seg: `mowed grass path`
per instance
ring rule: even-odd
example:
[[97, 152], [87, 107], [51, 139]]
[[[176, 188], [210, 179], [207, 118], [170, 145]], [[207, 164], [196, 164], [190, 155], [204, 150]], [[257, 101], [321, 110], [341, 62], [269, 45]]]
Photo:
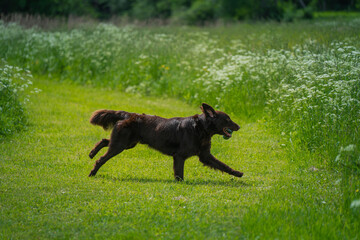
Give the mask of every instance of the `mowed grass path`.
[[[245, 173], [244, 177], [239, 179], [205, 167], [195, 158], [188, 159], [185, 164], [185, 182], [173, 181], [172, 159], [140, 144], [134, 149], [126, 151], [107, 162], [94, 178], [87, 177], [94, 163], [87, 155], [97, 141], [109, 135], [100, 128], [89, 124], [88, 119], [94, 110], [104, 108], [152, 114], [166, 117], [187, 116], [200, 113], [200, 109], [175, 100], [134, 96], [114, 91], [52, 82], [45, 80], [36, 80], [35, 86], [42, 89], [41, 93], [33, 96], [29, 111], [30, 125], [29, 130], [0, 143], [0, 239], [45, 239], [49, 238], [66, 239], [197, 239], [288, 238], [316, 238], [357, 237], [357, 232], [341, 210], [341, 200], [336, 174], [332, 174], [318, 166], [318, 171], [311, 171], [311, 162], [298, 164], [287, 155], [278, 138], [266, 131], [265, 123], [245, 123], [233, 116], [242, 127], [230, 140], [226, 141], [220, 136], [213, 137], [212, 154], [230, 166]], [[104, 148], [96, 158], [105, 152]]]

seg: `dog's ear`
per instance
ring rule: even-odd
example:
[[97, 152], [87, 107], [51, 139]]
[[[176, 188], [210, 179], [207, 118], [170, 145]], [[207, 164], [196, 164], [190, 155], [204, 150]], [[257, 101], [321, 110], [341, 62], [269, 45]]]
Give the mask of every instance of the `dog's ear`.
[[216, 116], [216, 111], [209, 105], [205, 103], [202, 103], [201, 107], [200, 107], [202, 111], [207, 117], [211, 117], [212, 118]]

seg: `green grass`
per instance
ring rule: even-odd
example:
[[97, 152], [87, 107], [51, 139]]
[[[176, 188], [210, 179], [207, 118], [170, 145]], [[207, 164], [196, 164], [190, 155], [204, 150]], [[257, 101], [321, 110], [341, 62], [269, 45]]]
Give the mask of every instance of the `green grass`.
[[[28, 91], [43, 89], [41, 93], [33, 95], [27, 108], [28, 123], [27, 130], [4, 139], [0, 143], [0, 239], [14, 239], [32, 238], [89, 239], [93, 238], [174, 239], [355, 239], [359, 238], [360, 220], [359, 191], [360, 137], [359, 20], [354, 18], [346, 20], [297, 22], [288, 24], [260, 23], [200, 28], [178, 27], [117, 27], [107, 24], [79, 28], [67, 31], [44, 31], [37, 29], [23, 29], [17, 25], [0, 23], [0, 56], [10, 68], [17, 66], [31, 71], [36, 77]], [[192, 115], [200, 112], [198, 106], [203, 101], [229, 113], [243, 127], [227, 142], [220, 136], [214, 137], [212, 153], [221, 160], [235, 169], [245, 172], [244, 178], [240, 179], [206, 168], [195, 158], [188, 159], [185, 165], [185, 182], [178, 183], [173, 180], [172, 162], [170, 158], [144, 146], [138, 146], [112, 159], [102, 167], [95, 179], [87, 177], [94, 163], [87, 155], [97, 141], [110, 135], [99, 127], [90, 126], [88, 119], [94, 110], [104, 108], [160, 115], [167, 117]], [[8, 85], [13, 81], [24, 82], [24, 74], [10, 75], [5, 70], [0, 80]], [[23, 85], [17, 84], [13, 89], [21, 89]]]
[[245, 173], [244, 177], [239, 179], [205, 167], [195, 158], [188, 159], [185, 164], [185, 182], [173, 181], [172, 160], [168, 157], [141, 145], [112, 159], [101, 168], [95, 178], [87, 178], [94, 162], [88, 158], [88, 153], [96, 142], [110, 134], [100, 128], [90, 125], [88, 120], [93, 110], [102, 108], [115, 109], [152, 114], [168, 117], [193, 115], [200, 112], [200, 108], [195, 108], [177, 100], [137, 96], [106, 89], [100, 89], [40, 79], [36, 79], [34, 85], [43, 91], [34, 95], [28, 108], [30, 125], [28, 131], [19, 133], [0, 143], [0, 239], [7, 239], [227, 239], [354, 239], [359, 238], [359, 214], [350, 209], [349, 199], [359, 198], [359, 181], [355, 178], [349, 185], [342, 177], [342, 172], [330, 169], [309, 154], [289, 153], [282, 139], [270, 133], [264, 121], [247, 122], [232, 116], [243, 127], [227, 142], [220, 136], [214, 137], [212, 153], [228, 165]]

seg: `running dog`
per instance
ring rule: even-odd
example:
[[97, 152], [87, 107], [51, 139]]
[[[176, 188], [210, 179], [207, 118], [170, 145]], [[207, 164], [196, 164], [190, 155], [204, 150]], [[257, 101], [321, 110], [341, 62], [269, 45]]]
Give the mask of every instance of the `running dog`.
[[242, 177], [243, 173], [233, 169], [217, 159], [210, 153], [211, 143], [211, 139], [213, 135], [218, 134], [222, 135], [226, 140], [232, 136], [232, 132], [240, 129], [239, 125], [232, 121], [226, 113], [219, 111], [215, 111], [210, 105], [203, 103], [201, 106], [202, 114], [188, 117], [177, 117], [168, 119], [157, 116], [110, 110], [98, 110], [93, 113], [90, 119], [91, 124], [102, 126], [105, 130], [113, 128], [110, 139], [103, 139], [96, 144], [88, 156], [92, 159], [104, 147], [109, 147], [107, 152], [96, 161], [94, 167], [88, 176], [95, 176], [101, 166], [105, 164], [110, 159], [125, 150], [133, 148], [139, 143], [146, 144], [150, 147], [159, 151], [165, 154], [173, 157], [173, 167], [175, 180], [182, 181], [184, 177], [184, 164], [186, 159], [196, 155], [203, 164], [211, 168], [216, 169], [237, 177]]

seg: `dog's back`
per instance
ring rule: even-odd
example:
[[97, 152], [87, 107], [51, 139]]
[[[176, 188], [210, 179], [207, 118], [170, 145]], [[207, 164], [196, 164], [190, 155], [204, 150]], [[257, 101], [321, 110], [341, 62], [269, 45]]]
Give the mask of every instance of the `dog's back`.
[[168, 119], [154, 116], [141, 115], [137, 127], [134, 131], [138, 134], [140, 143], [149, 145], [151, 147], [165, 154], [172, 156], [180, 153], [188, 156], [192, 156], [197, 154], [202, 134], [199, 134], [199, 128], [197, 120], [198, 116], [185, 117], [181, 118], [180, 117]]

